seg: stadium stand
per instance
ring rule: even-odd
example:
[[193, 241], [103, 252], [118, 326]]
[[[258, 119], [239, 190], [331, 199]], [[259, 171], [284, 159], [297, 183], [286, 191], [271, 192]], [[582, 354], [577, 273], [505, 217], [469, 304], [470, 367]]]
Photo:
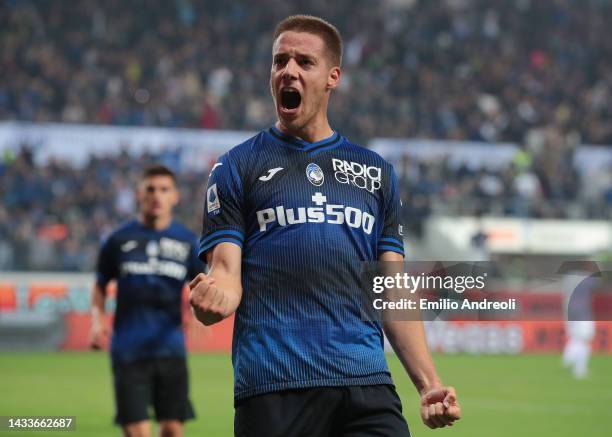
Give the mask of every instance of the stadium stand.
[[231, 2], [181, 0], [164, 2], [105, 0], [90, 0], [78, 2], [58, 1], [51, 2], [7, 1], [0, 4], [0, 47], [0, 119], [243, 129], [258, 129], [274, 120], [267, 87], [270, 56], [270, 30], [280, 18], [300, 10], [324, 16], [337, 25], [345, 37], [344, 79], [331, 108], [334, 127], [360, 143], [372, 137], [419, 137], [462, 140], [529, 142], [551, 127], [584, 144], [612, 144], [612, 90], [612, 40], [605, 37], [612, 4], [603, 0], [574, 1], [562, 0], [492, 2], [485, 0], [448, 0], [437, 2], [410, 0], [391, 0], [375, 8], [366, 0], [314, 0], [290, 2], [271, 0]]

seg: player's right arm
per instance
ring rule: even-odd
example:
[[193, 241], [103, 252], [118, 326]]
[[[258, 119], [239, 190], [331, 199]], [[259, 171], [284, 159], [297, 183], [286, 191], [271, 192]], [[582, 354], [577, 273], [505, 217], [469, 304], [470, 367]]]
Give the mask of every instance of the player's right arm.
[[231, 159], [229, 153], [222, 156], [212, 169], [207, 185], [203, 216], [203, 227], [198, 254], [201, 260], [206, 262], [209, 268], [208, 274], [199, 273], [189, 285], [191, 291], [189, 300], [195, 316], [203, 325], [212, 325], [235, 313], [241, 301], [243, 290], [241, 280], [242, 248], [245, 237], [243, 191], [241, 174], [235, 160]]
[[102, 245], [99, 252], [96, 269], [96, 280], [92, 290], [91, 317], [90, 344], [93, 349], [101, 349], [107, 344], [110, 333], [105, 312], [105, 306], [108, 286], [109, 282], [117, 277], [117, 261], [116, 257], [117, 247], [112, 239], [108, 238]]
[[90, 344], [93, 349], [101, 349], [108, 342], [109, 332], [107, 325], [105, 312], [106, 292], [106, 287], [96, 283], [93, 288], [92, 295], [91, 320], [91, 325]]
[[240, 246], [230, 243], [220, 243], [207, 253], [207, 263], [209, 267], [208, 275], [199, 273], [189, 285], [191, 291], [189, 300], [196, 318], [203, 324], [208, 326], [216, 323], [228, 317], [236, 311], [240, 303], [242, 296], [241, 271], [242, 253]]

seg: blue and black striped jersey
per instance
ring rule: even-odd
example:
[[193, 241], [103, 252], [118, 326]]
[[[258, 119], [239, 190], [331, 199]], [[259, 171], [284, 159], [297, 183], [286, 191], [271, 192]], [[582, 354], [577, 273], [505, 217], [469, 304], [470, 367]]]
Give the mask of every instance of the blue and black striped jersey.
[[362, 320], [360, 277], [363, 262], [376, 260], [382, 252], [393, 251], [403, 255], [403, 246], [398, 185], [391, 165], [374, 152], [353, 144], [337, 133], [322, 141], [310, 143], [285, 135], [273, 127], [260, 133], [222, 156], [214, 166], [208, 181], [199, 256], [205, 261], [205, 253], [221, 242], [229, 242], [242, 247], [242, 273], [243, 297], [236, 314], [232, 349], [235, 378], [235, 398], [239, 399], [267, 392], [306, 387], [386, 384], [392, 383], [384, 356], [382, 328], [378, 322]]
[[182, 326], [182, 293], [185, 283], [204, 270], [204, 266], [197, 257], [197, 235], [175, 221], [164, 230], [156, 230], [145, 226], [135, 219], [119, 227], [106, 239], [101, 248], [97, 265], [97, 283], [104, 288], [114, 278], [117, 282], [117, 292], [111, 351], [112, 361], [129, 362], [144, 358], [185, 356], [185, 344]]

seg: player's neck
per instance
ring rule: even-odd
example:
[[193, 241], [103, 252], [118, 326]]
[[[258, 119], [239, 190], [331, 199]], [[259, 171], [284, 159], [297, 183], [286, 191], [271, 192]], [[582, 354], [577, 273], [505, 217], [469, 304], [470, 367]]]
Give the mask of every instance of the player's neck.
[[146, 227], [156, 230], [162, 230], [166, 228], [171, 224], [172, 220], [172, 216], [164, 217], [147, 216], [147, 215], [141, 213], [139, 216], [139, 220], [141, 224], [142, 224]]
[[282, 124], [282, 121], [277, 121], [276, 126], [277, 129], [284, 133], [310, 143], [314, 143], [325, 139], [331, 136], [334, 132], [330, 126], [326, 117], [322, 120], [313, 122], [298, 129], [293, 129]]

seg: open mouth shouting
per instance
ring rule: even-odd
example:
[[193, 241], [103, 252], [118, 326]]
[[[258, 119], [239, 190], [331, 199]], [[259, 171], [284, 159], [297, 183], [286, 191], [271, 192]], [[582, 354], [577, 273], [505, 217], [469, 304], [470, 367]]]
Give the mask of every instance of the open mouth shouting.
[[297, 114], [302, 101], [302, 97], [300, 93], [296, 88], [290, 87], [283, 87], [280, 89], [279, 108], [281, 113], [288, 115], [292, 115]]

